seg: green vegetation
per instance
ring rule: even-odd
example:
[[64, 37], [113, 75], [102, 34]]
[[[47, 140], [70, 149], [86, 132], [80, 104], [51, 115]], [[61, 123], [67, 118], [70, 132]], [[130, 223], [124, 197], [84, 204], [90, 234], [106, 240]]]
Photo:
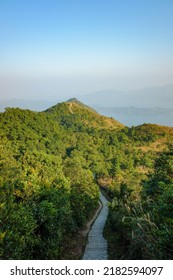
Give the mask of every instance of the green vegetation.
[[[106, 235], [109, 241], [110, 258], [137, 259], [173, 259], [173, 175], [173, 150], [171, 145], [168, 150], [161, 153], [156, 159], [154, 165], [154, 169], [152, 173], [148, 175], [146, 179], [142, 183], [142, 188], [138, 199], [133, 200], [133, 191], [125, 184], [120, 185], [120, 191], [116, 193], [110, 205], [109, 219], [108, 219], [107, 224]], [[119, 248], [116, 252], [115, 248]]]
[[65, 127], [65, 128], [70, 129], [77, 132], [87, 132], [91, 133], [94, 130], [106, 129], [110, 130], [120, 128], [124, 127], [123, 126], [123, 125], [117, 121], [111, 118], [106, 117], [99, 114], [91, 108], [78, 101], [74, 99], [71, 100], [73, 101], [70, 101], [63, 103], [58, 104], [46, 110], [46, 112], [51, 114], [57, 122]]
[[[59, 259], [80, 258], [81, 252], [74, 253], [76, 244], [74, 236], [79, 237], [82, 228], [98, 206], [99, 192], [99, 186], [103, 187], [111, 198], [109, 218], [105, 230], [109, 244], [110, 258], [156, 258], [172, 258], [173, 254], [170, 242], [172, 234], [173, 213], [172, 204], [173, 193], [172, 188], [172, 148], [168, 148], [168, 142], [172, 142], [173, 129], [154, 125], [145, 125], [137, 127], [127, 128], [115, 120], [100, 115], [92, 109], [73, 98], [67, 102], [58, 104], [43, 112], [38, 113], [17, 108], [7, 108], [5, 112], [0, 114], [0, 259]], [[118, 247], [119, 256], [114, 253]]]

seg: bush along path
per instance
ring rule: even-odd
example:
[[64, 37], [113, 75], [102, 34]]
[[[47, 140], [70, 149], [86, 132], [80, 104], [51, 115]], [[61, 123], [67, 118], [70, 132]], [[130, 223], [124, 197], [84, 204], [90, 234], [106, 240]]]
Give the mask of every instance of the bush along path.
[[103, 230], [107, 219], [108, 213], [107, 199], [101, 194], [100, 195], [100, 199], [103, 206], [91, 229], [88, 235], [88, 242], [86, 246], [84, 254], [82, 258], [84, 260], [106, 260], [107, 258], [107, 242], [103, 236]]

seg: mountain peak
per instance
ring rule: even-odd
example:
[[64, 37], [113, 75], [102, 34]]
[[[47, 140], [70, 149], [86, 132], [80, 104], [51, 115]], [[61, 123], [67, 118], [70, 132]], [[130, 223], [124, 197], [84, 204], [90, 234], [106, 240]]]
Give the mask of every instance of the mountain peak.
[[74, 98], [71, 98], [65, 102], [70, 102], [81, 103], [77, 98], [73, 97]]
[[80, 101], [76, 98], [74, 97], [75, 98], [71, 98], [65, 102], [68, 103], [74, 103], [81, 106], [82, 107], [93, 112], [97, 113], [97, 111], [85, 104]]
[[45, 112], [53, 114], [59, 122], [61, 124], [66, 127], [70, 127], [76, 129], [80, 131], [88, 131], [92, 129], [92, 128], [99, 129], [107, 129], [109, 130], [122, 128], [124, 125], [113, 119], [99, 114], [95, 110], [88, 106], [84, 104], [75, 98], [72, 98], [68, 100], [68, 101], [60, 103], [46, 110]]

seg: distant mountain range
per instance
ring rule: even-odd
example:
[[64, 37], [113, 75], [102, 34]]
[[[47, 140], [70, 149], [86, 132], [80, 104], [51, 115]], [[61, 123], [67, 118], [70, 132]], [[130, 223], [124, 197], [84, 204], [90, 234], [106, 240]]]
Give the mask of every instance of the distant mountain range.
[[125, 91], [109, 90], [99, 91], [89, 95], [82, 96], [80, 99], [84, 102], [91, 106], [95, 109], [100, 113], [116, 119], [128, 126], [137, 125], [144, 123], [153, 123], [170, 126], [173, 126], [173, 85], [167, 85], [160, 87], [154, 87], [133, 91]]
[[[96, 110], [101, 114], [114, 118], [128, 126], [137, 125], [145, 123], [153, 123], [170, 126], [173, 126], [173, 85], [166, 85], [168, 86], [146, 88], [141, 90], [131, 91], [104, 90], [92, 93], [92, 94], [77, 96], [78, 99]], [[45, 110], [55, 104], [55, 99], [54, 101], [46, 100], [24, 100], [14, 99], [12, 100], [4, 100], [0, 101], [0, 111], [3, 111], [5, 107], [19, 107], [25, 109], [30, 109], [36, 111], [41, 111]], [[66, 101], [61, 99], [62, 100], [56, 100], [56, 104], [58, 102]]]
[[128, 91], [106, 90], [99, 91], [94, 93], [83, 96], [82, 95], [80, 99], [84, 102], [90, 105], [94, 105], [93, 104], [106, 107], [128, 107], [133, 106], [141, 108], [150, 108], [155, 107], [168, 108], [173, 109], [173, 85], [166, 85], [168, 86], [157, 87], [145, 88], [140, 90]]

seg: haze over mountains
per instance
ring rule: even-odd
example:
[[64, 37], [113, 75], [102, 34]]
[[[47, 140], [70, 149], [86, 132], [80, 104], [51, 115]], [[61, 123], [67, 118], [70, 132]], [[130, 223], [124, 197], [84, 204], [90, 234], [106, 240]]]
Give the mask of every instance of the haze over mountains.
[[84, 102], [85, 102], [96, 109], [100, 113], [116, 119], [128, 126], [137, 125], [144, 123], [155, 123], [169, 126], [173, 126], [173, 85], [166, 85], [168, 86], [145, 88], [140, 90], [132, 91], [125, 91], [109, 90], [99, 91], [94, 94], [91, 94], [80, 98]]
[[148, 108], [157, 107], [168, 108], [173, 109], [173, 85], [165, 85], [167, 86], [146, 88], [139, 90], [129, 91], [107, 90], [105, 90], [99, 91], [93, 94], [87, 95], [81, 98], [82, 100], [83, 101], [88, 102], [91, 104], [95, 104], [100, 106], [111, 107], [126, 107], [133, 106], [143, 108]]
[[[144, 123], [155, 123], [169, 126], [173, 126], [173, 85], [165, 85], [167, 86], [146, 88], [140, 90], [130, 91], [107, 90], [103, 90], [92, 93], [85, 95], [76, 96], [79, 100], [92, 107], [98, 111], [101, 114], [114, 118], [128, 126], [137, 125]], [[24, 100], [20, 99], [0, 100], [0, 110], [3, 111], [5, 107], [18, 107], [26, 109], [30, 109], [36, 111], [42, 111], [59, 102], [65, 101], [69, 96], [61, 98], [63, 97], [57, 93], [57, 100]]]

